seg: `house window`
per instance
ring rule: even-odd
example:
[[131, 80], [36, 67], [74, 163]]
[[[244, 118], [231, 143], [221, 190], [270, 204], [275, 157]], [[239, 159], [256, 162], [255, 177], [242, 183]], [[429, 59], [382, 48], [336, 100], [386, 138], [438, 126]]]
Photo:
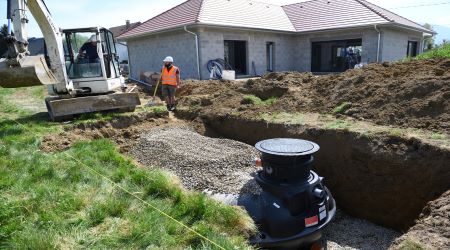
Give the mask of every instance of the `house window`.
[[267, 70], [269, 72], [273, 72], [274, 70], [274, 43], [272, 42], [267, 42], [266, 45], [266, 52]]
[[416, 41], [408, 41], [407, 56], [409, 57], [413, 57], [417, 56], [418, 50], [418, 42]]
[[362, 39], [353, 39], [349, 40], [343, 40], [314, 42], [312, 42], [311, 71], [314, 72], [341, 72], [345, 71], [349, 69], [353, 69], [357, 64], [361, 63], [361, 57], [363, 49], [362, 44]]

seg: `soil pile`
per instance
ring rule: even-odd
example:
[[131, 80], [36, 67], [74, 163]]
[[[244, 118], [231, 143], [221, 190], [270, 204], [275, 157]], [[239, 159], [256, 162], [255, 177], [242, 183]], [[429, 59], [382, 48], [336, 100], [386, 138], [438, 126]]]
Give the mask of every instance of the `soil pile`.
[[397, 248], [401, 247], [403, 240], [409, 240], [416, 241], [433, 249], [450, 249], [450, 191], [448, 191], [439, 198], [427, 204], [419, 218], [416, 225], [411, 228], [408, 233], [401, 237], [397, 242], [398, 243]]
[[119, 147], [121, 153], [129, 151], [131, 147], [139, 137], [142, 130], [153, 127], [166, 126], [176, 126], [177, 122], [173, 122], [169, 125], [169, 119], [163, 117], [168, 114], [142, 113], [129, 116], [120, 117], [109, 121], [100, 121], [88, 124], [84, 123], [75, 125], [67, 126], [64, 131], [58, 134], [51, 134], [44, 137], [41, 144], [40, 149], [45, 152], [56, 152], [65, 150], [71, 147], [76, 141], [86, 141], [98, 139], [111, 139], [115, 141]]
[[[317, 76], [307, 73], [282, 72], [269, 74], [260, 79], [243, 82], [215, 81], [186, 81], [180, 91], [181, 105], [203, 107], [201, 112], [232, 112], [239, 111], [248, 116], [254, 116], [264, 112], [304, 112], [333, 113], [337, 116], [343, 115], [362, 120], [368, 120], [381, 125], [426, 129], [450, 134], [450, 59], [443, 60], [431, 60], [396, 63], [371, 64], [361, 69], [354, 69], [337, 75]], [[255, 95], [264, 101], [271, 97], [277, 97], [276, 102], [272, 104], [256, 105], [248, 104], [244, 100], [245, 95]]]
[[252, 182], [253, 177], [251, 175], [258, 169], [251, 163], [259, 154], [254, 148], [246, 144], [231, 140], [209, 138], [201, 135], [186, 128], [155, 128], [143, 133], [140, 139], [129, 153], [142, 164], [151, 167], [153, 166], [162, 168], [170, 171], [179, 177], [186, 188], [215, 193], [229, 194], [250, 193], [254, 193], [259, 191], [259, 186], [255, 183], [249, 186], [248, 182]]

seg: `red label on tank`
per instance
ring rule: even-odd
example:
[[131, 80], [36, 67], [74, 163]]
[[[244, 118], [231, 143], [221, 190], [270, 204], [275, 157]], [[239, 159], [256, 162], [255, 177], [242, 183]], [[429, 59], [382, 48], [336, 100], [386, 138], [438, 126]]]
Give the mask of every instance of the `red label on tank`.
[[309, 218], [305, 218], [305, 225], [306, 227], [310, 227], [318, 224], [319, 220], [317, 215]]

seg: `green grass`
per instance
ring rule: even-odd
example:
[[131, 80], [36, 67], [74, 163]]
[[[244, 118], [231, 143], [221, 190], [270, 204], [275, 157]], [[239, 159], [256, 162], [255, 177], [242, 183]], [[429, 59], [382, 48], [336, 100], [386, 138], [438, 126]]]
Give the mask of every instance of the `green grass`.
[[343, 103], [337, 107], [332, 110], [332, 113], [336, 115], [337, 114], [344, 114], [347, 110], [351, 108], [352, 104], [351, 102], [345, 102]]
[[[44, 153], [38, 149], [44, 135], [61, 131], [63, 127], [57, 123], [48, 122], [46, 117], [31, 114], [6, 101], [4, 97], [8, 94], [9, 90], [0, 89], [0, 107], [0, 209], [0, 249], [147, 249], [214, 249], [213, 245], [187, 230], [116, 186], [119, 185], [146, 202], [162, 210], [227, 249], [249, 249], [244, 236], [254, 230], [254, 225], [243, 210], [221, 204], [208, 198], [204, 194], [182, 190], [177, 178], [159, 170], [148, 170], [135, 166], [132, 162], [117, 151], [116, 146], [110, 140], [98, 140], [87, 142], [79, 142], [67, 151], [56, 153]], [[108, 177], [114, 184], [90, 171], [84, 164]], [[74, 157], [83, 163], [76, 162], [70, 156]]]
[[300, 114], [282, 112], [280, 113], [274, 113], [270, 114], [266, 113], [262, 114], [261, 117], [264, 120], [268, 122], [277, 123], [282, 123], [292, 125], [301, 125], [305, 124], [305, 120], [304, 115]]
[[244, 95], [243, 102], [244, 104], [261, 105], [270, 105], [274, 104], [277, 100], [277, 98], [276, 97], [272, 97], [265, 100], [263, 100], [260, 98], [254, 95], [246, 95], [245, 97]]
[[406, 61], [411, 60], [416, 60], [435, 59], [441, 59], [450, 58], [450, 44], [445, 44], [441, 46], [419, 55], [413, 58], [407, 58]]
[[117, 118], [126, 117], [132, 116], [132, 115], [144, 112], [152, 112], [162, 117], [163, 116], [168, 115], [167, 107], [163, 106], [156, 106], [154, 107], [138, 107], [135, 112], [127, 112], [123, 113], [115, 112], [100, 112], [94, 113], [82, 114], [78, 116], [74, 119], [74, 124], [85, 124], [96, 123], [100, 121], [110, 121]]
[[340, 129], [345, 130], [350, 128], [351, 127], [351, 123], [348, 123], [350, 122], [343, 120], [339, 119], [337, 120], [326, 124], [326, 128], [331, 129]]
[[401, 250], [424, 250], [426, 249], [422, 244], [418, 243], [417, 242], [410, 239], [407, 239], [404, 241], [397, 247], [394, 249]]
[[448, 137], [444, 134], [440, 133], [434, 133], [431, 135], [431, 139], [436, 140], [446, 140], [447, 138]]

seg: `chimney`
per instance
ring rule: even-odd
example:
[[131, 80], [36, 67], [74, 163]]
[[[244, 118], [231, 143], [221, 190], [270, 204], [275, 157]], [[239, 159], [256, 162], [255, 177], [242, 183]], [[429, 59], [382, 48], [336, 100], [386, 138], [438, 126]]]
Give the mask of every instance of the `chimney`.
[[130, 20], [126, 20], [126, 29], [129, 29], [131, 25], [131, 24]]

